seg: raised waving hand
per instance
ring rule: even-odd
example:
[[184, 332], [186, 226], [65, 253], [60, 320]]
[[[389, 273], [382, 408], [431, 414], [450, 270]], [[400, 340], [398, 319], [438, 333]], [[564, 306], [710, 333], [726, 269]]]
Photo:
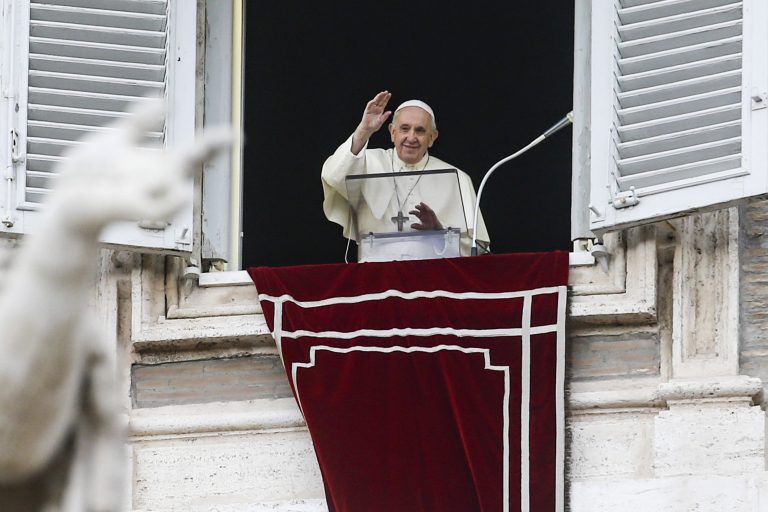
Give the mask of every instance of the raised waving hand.
[[371, 100], [366, 105], [360, 122], [354, 133], [352, 143], [352, 154], [358, 154], [366, 144], [371, 135], [380, 129], [392, 115], [392, 110], [385, 110], [388, 103], [391, 97], [391, 93], [387, 91], [381, 91]]

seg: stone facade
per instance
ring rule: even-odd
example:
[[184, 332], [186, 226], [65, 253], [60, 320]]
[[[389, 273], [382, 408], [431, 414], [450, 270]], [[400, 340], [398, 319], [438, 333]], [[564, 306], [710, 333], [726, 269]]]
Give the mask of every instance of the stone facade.
[[[690, 216], [607, 236], [604, 241], [611, 255], [607, 271], [588, 259], [571, 267], [567, 359], [566, 504], [572, 512], [616, 510], [711, 511], [760, 511], [768, 501], [766, 462], [766, 427], [763, 399], [768, 366], [764, 332], [766, 295], [765, 261], [768, 249], [764, 227], [768, 202], [758, 201], [739, 207]], [[102, 250], [99, 275], [92, 299], [106, 336], [117, 346], [123, 407], [129, 423], [128, 468], [131, 478], [125, 509], [137, 511], [236, 511], [277, 510], [303, 512], [324, 510], [323, 487], [307, 430], [292, 398], [251, 281], [244, 273], [204, 274], [196, 281], [184, 277], [183, 262], [179, 258]], [[3, 246], [13, 253], [12, 242]]]
[[[569, 461], [568, 468], [570, 510], [758, 511], [768, 502], [768, 474], [765, 470], [765, 415], [762, 405], [763, 377], [766, 367], [760, 352], [759, 306], [766, 296], [761, 288], [759, 220], [767, 205], [757, 202], [740, 208], [690, 216], [657, 225], [658, 282], [657, 293], [658, 317], [648, 325], [613, 327], [623, 333], [609, 338], [599, 328], [570, 339], [590, 348], [593, 342], [606, 346], [609, 339], [621, 339], [621, 352], [615, 351], [618, 362], [603, 351], [605, 377], [595, 376], [592, 367], [580, 363], [602, 360], [588, 352], [585, 358], [572, 357], [570, 370]], [[651, 366], [648, 357], [641, 357], [649, 345], [649, 334], [656, 344], [658, 366], [641, 376], [637, 373]]]
[[[605, 239], [612, 257], [607, 273], [595, 264], [572, 266], [567, 367], [567, 505], [570, 510], [758, 511], [768, 500], [768, 474], [765, 470], [765, 417], [761, 401], [768, 360], [762, 350], [763, 293], [761, 216], [768, 210], [766, 203], [757, 202], [740, 208], [696, 215], [632, 230]], [[249, 510], [323, 510], [323, 489], [308, 434], [291, 398], [252, 285], [242, 273], [199, 283], [185, 280], [176, 258], [124, 255], [103, 260], [121, 267], [104, 271], [102, 288], [116, 294], [117, 313], [112, 324], [125, 357], [123, 367], [125, 406], [130, 418], [133, 485], [130, 510], [244, 511]]]
[[123, 350], [122, 381], [130, 429], [129, 451], [132, 486], [127, 510], [144, 511], [179, 510], [203, 511], [284, 510], [300, 512], [324, 510], [322, 483], [309, 436], [295, 404], [280, 361], [261, 315], [253, 284], [238, 273], [223, 286], [208, 286], [184, 279], [180, 260], [153, 255], [138, 256], [125, 253], [109, 262], [121, 261], [119, 271], [105, 272], [105, 279], [118, 298], [117, 337]]
[[[764, 391], [768, 377], [768, 202], [757, 201], [734, 208], [694, 215], [607, 235], [603, 241], [610, 255], [606, 271], [589, 258], [571, 267], [567, 358], [566, 505], [570, 511], [756, 512], [768, 509]], [[101, 270], [92, 302], [102, 321], [103, 332], [117, 347], [123, 408], [129, 424], [128, 471], [131, 476], [125, 510], [224, 512], [269, 511], [310, 512], [325, 510], [320, 474], [302, 417], [292, 398], [253, 286], [245, 273], [202, 274], [198, 280], [185, 277], [184, 262], [177, 258], [104, 249], [100, 257]], [[587, 152], [574, 154], [582, 168], [590, 166]], [[0, 239], [0, 248], [12, 253], [15, 242]]]

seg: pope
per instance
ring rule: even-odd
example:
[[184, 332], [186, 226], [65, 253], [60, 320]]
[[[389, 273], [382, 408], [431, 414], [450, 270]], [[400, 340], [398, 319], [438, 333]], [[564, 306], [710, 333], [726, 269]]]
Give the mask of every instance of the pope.
[[[375, 228], [377, 232], [441, 230], [447, 227], [472, 226], [476, 194], [470, 177], [459, 169], [431, 155], [429, 151], [439, 136], [432, 107], [420, 100], [409, 100], [399, 105], [394, 112], [386, 109], [392, 95], [389, 91], [381, 91], [366, 104], [361, 120], [351, 136], [339, 146], [323, 165], [321, 176], [324, 190], [324, 213], [328, 219], [342, 226], [345, 237], [355, 239], [357, 235], [351, 218], [346, 176], [353, 175], [388, 173], [403, 173], [385, 187], [382, 180], [376, 180], [376, 191], [367, 191], [365, 204], [356, 206], [366, 226]], [[423, 176], [413, 171], [457, 169], [459, 197], [453, 197], [439, 185], [427, 186], [421, 182]], [[368, 149], [368, 140], [392, 117], [392, 122], [388, 125], [393, 149]], [[478, 222], [478, 245], [488, 248], [489, 238], [481, 213]], [[465, 228], [461, 238], [461, 253], [468, 256], [472, 234]], [[414, 221], [406, 226], [407, 219]], [[404, 216], [403, 211], [414, 219]]]

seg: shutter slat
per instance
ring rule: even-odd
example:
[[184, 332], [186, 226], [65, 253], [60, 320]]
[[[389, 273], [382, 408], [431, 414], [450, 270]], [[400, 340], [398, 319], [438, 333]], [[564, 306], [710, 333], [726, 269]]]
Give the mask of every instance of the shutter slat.
[[26, 184], [27, 190], [34, 189], [44, 190], [53, 188], [55, 182], [57, 177], [55, 174], [44, 172], [28, 170], [26, 174]]
[[737, 20], [671, 33], [667, 33], [657, 36], [619, 43], [619, 51], [623, 57], [635, 57], [684, 47], [715, 40], [730, 38], [741, 35], [742, 22]]
[[46, 172], [51, 173], [55, 171], [63, 160], [65, 158], [45, 155], [27, 155], [26, 159], [28, 172]]
[[113, 93], [119, 95], [140, 97], [150, 95], [158, 96], [165, 85], [161, 82], [152, 82], [139, 80], [98, 77], [39, 71], [30, 71], [29, 76], [29, 86], [35, 87], [92, 92], [107, 94]]
[[715, 41], [707, 41], [697, 44], [634, 57], [618, 58], [617, 62], [621, 75], [638, 73], [680, 65], [726, 55], [740, 54], [742, 50], [742, 35], [722, 39]]
[[[44, 139], [73, 140], [78, 140], [85, 136], [98, 132], [104, 132], [112, 129], [108, 127], [89, 125], [79, 125], [68, 123], [44, 121], [30, 121], [28, 124], [28, 136]], [[162, 137], [162, 132], [151, 132], [146, 135], [148, 139], [156, 141], [161, 141]]]
[[631, 176], [618, 178], [617, 181], [624, 190], [634, 187], [640, 191], [640, 195], [646, 195], [658, 192], [682, 188], [695, 184], [707, 183], [745, 174], [741, 167], [741, 155], [730, 155], [723, 157], [702, 161], [673, 168], [661, 169], [657, 171]]
[[30, 67], [38, 71], [46, 71], [70, 74], [130, 79], [145, 81], [160, 82], [164, 80], [165, 70], [164, 66], [138, 64], [134, 63], [124, 63], [90, 59], [29, 54]]
[[662, 85], [640, 89], [633, 91], [616, 94], [621, 109], [662, 102], [715, 91], [727, 89], [741, 85], [741, 68], [711, 75], [703, 76]]
[[127, 115], [123, 112], [107, 111], [89, 109], [65, 107], [46, 105], [29, 104], [28, 109], [28, 119], [31, 121], [38, 121], [60, 123], [70, 123], [100, 127], [109, 124], [114, 121]]
[[103, 9], [98, 9], [49, 5], [38, 5], [32, 4], [30, 8], [30, 18], [38, 22], [58, 22], [76, 25], [90, 25], [104, 27], [131, 29], [147, 31], [165, 31], [166, 19], [164, 15], [154, 14], [134, 13], [123, 11], [111, 11]]
[[31, 187], [25, 187], [26, 196], [26, 200], [31, 203], [39, 203], [44, 202], [50, 193], [51, 192], [47, 189]]
[[[633, 2], [625, 0], [623, 3], [626, 7], [618, 10], [619, 20], [626, 25], [661, 18], [666, 18], [699, 9], [701, 10], [719, 7], [723, 5], [723, 0], [667, 0], [648, 2], [641, 2], [641, 5], [634, 5], [638, 2]], [[727, 4], [741, 4], [741, 2], [732, 0]]]
[[120, 44], [128, 46], [133, 46], [153, 48], [164, 48], [166, 36], [165, 32], [158, 32], [139, 30], [105, 28], [96, 26], [75, 25], [64, 23], [30, 21], [30, 36], [51, 39], [66, 39], [70, 40], [110, 44]]
[[623, 143], [617, 144], [618, 153], [621, 158], [630, 158], [678, 148], [686, 147], [703, 142], [708, 142], [741, 136], [741, 120], [736, 120], [728, 122], [686, 130], [680, 132]]
[[718, 107], [666, 118], [653, 120], [628, 126], [617, 126], [617, 132], [621, 142], [634, 141], [678, 133], [692, 129], [716, 125], [741, 119], [741, 105], [727, 105], [722, 107]]
[[678, 115], [730, 105], [741, 105], [741, 87], [731, 87], [731, 88], [693, 95], [677, 99], [617, 110], [617, 115], [624, 126], [672, 117]]
[[33, 155], [61, 156], [66, 150], [72, 146], [80, 143], [77, 141], [66, 141], [46, 138], [34, 137], [28, 137], [27, 141], [28, 154]]
[[650, 4], [658, 3], [659, 0], [621, 0], [621, 6], [625, 8], [636, 7], [641, 7]]
[[739, 154], [741, 147], [741, 137], [729, 138], [666, 151], [661, 151], [651, 154], [617, 161], [617, 166], [622, 176], [626, 176], [696, 163], [702, 160], [706, 160]]
[[144, 65], [164, 65], [166, 56], [164, 48], [157, 48], [135, 47], [113, 44], [96, 43], [80, 41], [74, 41], [59, 39], [45, 39], [31, 36], [29, 50], [31, 54], [36, 54], [66, 57], [76, 57], [80, 58], [132, 63]]
[[[741, 16], [741, 2], [738, 3], [687, 12], [666, 17], [657, 17], [653, 19], [629, 24], [625, 23], [618, 29], [623, 41], [628, 41], [651, 38], [662, 35], [666, 35], [673, 31], [680, 32], [718, 25], [735, 21], [740, 22]], [[624, 19], [619, 11], [619, 19]]]
[[28, 121], [28, 137], [53, 139], [76, 140], [93, 133], [104, 130], [104, 128], [92, 126], [68, 124], [54, 123], [43, 121]]
[[[49, 121], [29, 121], [29, 133], [35, 132], [33, 136], [42, 138], [55, 139], [76, 140], [83, 136], [98, 132], [111, 131], [109, 127]], [[161, 139], [163, 135], [162, 132], [148, 132], [145, 137], [157, 140]]]
[[631, 74], [625, 74], [618, 79], [621, 91], [625, 92], [693, 79], [713, 74], [731, 71], [740, 71], [742, 57], [741, 53], [737, 53], [688, 63]]
[[44, 105], [67, 107], [79, 109], [89, 109], [105, 111], [123, 111], [135, 102], [145, 101], [145, 97], [137, 98], [132, 96], [110, 93], [100, 94], [102, 93], [83, 91], [71, 91], [47, 88], [29, 87], [29, 102], [39, 108], [44, 108]]
[[32, 4], [42, 4], [86, 8], [103, 8], [103, 9], [133, 13], [158, 14], [166, 14], [167, 2], [164, 0], [32, 0]]

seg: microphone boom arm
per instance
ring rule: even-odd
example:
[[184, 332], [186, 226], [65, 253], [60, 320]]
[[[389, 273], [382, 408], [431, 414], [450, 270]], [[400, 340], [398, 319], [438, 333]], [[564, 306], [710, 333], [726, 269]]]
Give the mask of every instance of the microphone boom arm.
[[513, 160], [555, 133], [573, 122], [573, 112], [571, 111], [561, 120], [517, 152], [502, 159], [492, 166], [485, 174], [479, 188], [475, 204], [473, 223], [472, 235], [471, 256], [476, 256], [478, 252], [477, 247], [477, 224], [478, 220], [480, 199], [486, 183], [494, 171], [503, 164]]

